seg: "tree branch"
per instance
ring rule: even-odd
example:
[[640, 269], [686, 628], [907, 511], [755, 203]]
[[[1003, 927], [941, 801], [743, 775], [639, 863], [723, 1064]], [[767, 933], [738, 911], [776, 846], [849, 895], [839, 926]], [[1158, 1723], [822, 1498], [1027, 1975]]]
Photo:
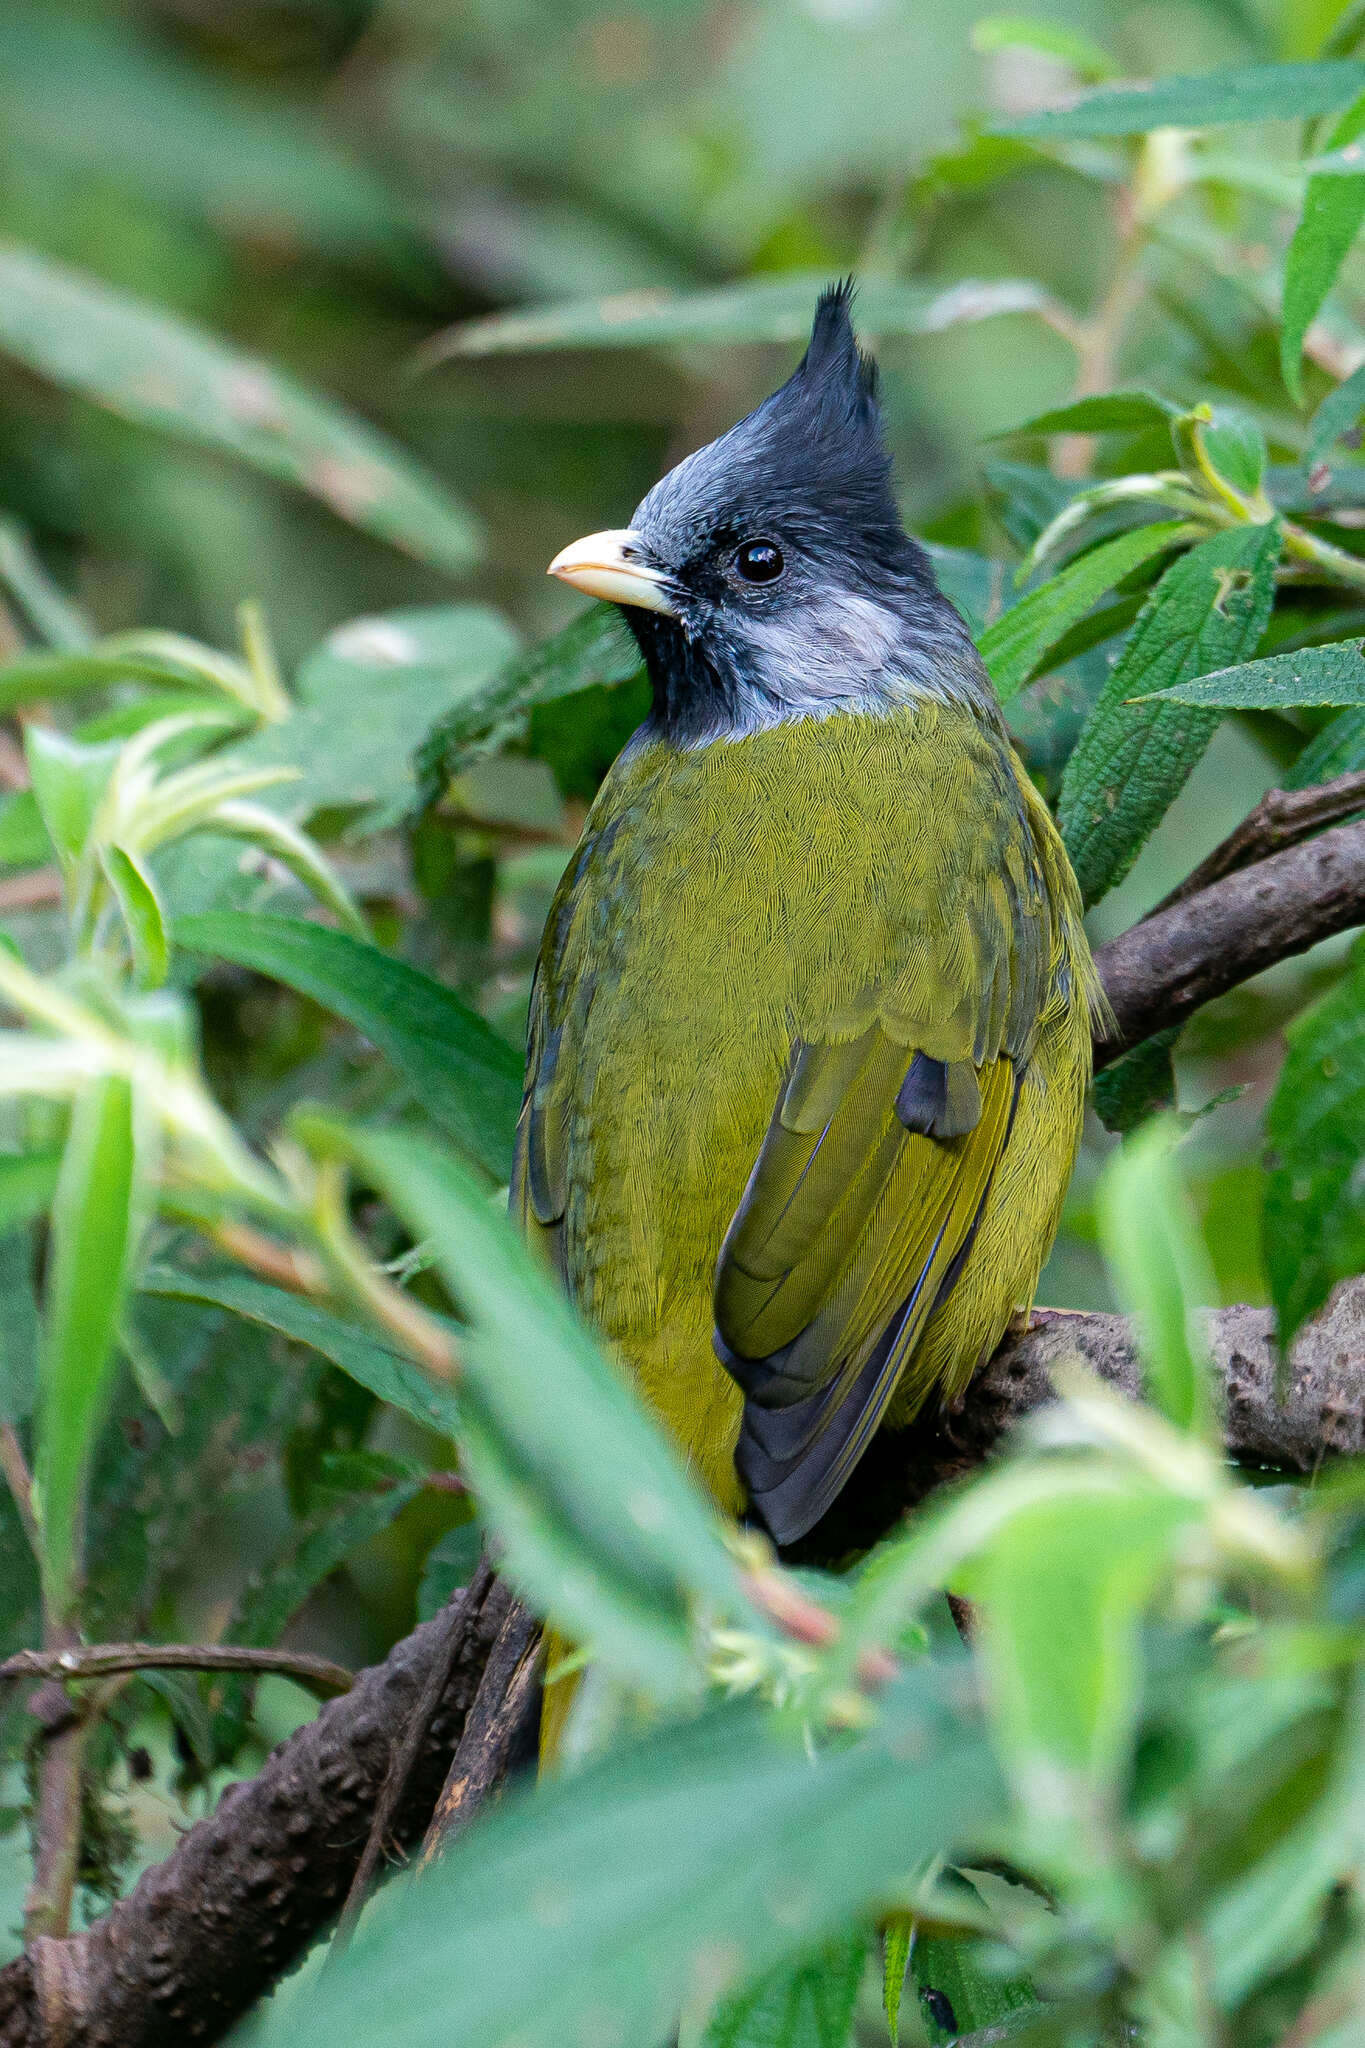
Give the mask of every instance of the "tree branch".
[[[256, 1778], [229, 1786], [212, 1814], [188, 1831], [168, 1860], [146, 1872], [132, 1891], [88, 1930], [64, 1940], [42, 1940], [0, 1973], [0, 2048], [175, 2048], [218, 2040], [296, 1961], [337, 1910], [361, 1854], [390, 1763], [443, 1636], [440, 1617], [403, 1638], [384, 1663], [359, 1674], [350, 1692], [328, 1704], [271, 1757]], [[421, 1840], [490, 1653], [512, 1601], [507, 1589], [486, 1578], [462, 1596], [463, 1638], [453, 1675], [394, 1819], [393, 1838], [408, 1847]]]
[[64, 1681], [77, 1681], [153, 1669], [179, 1669], [283, 1675], [327, 1696], [348, 1691], [354, 1675], [345, 1667], [323, 1657], [295, 1651], [229, 1645], [159, 1644], [136, 1642], [89, 1646], [74, 1642], [64, 1649], [23, 1650], [0, 1662], [0, 1683], [33, 1676]]
[[1228, 875], [1139, 923], [1098, 950], [1096, 960], [1115, 1018], [1114, 1028], [1095, 1046], [1097, 1071], [1154, 1033], [1184, 1020], [1191, 1012], [1282, 959], [1301, 953], [1322, 939], [1365, 922], [1365, 820], [1339, 826]]
[[[401, 1735], [430, 1674], [442, 1635], [438, 1621], [418, 1629], [273, 1755], [256, 1779], [230, 1787], [215, 1810], [92, 1929], [64, 1940], [43, 1939], [0, 1973], [0, 2048], [160, 2048], [219, 2039], [332, 1919], [357, 1865]], [[1097, 1067], [1269, 965], [1365, 920], [1365, 821], [1340, 826], [1211, 882], [1100, 949], [1097, 962], [1116, 1017], [1113, 1031], [1096, 1049]], [[1051, 1364], [1078, 1356], [1113, 1385], [1137, 1392], [1138, 1359], [1121, 1317], [1041, 1313], [1027, 1334], [1008, 1339], [941, 1430], [879, 1437], [843, 1502], [845, 1529], [821, 1525], [823, 1551], [880, 1535], [905, 1510], [984, 1459], [1010, 1424], [1051, 1396]], [[1236, 1457], [1293, 1473], [1312, 1473], [1326, 1456], [1365, 1449], [1365, 1279], [1340, 1287], [1323, 1315], [1295, 1340], [1287, 1401], [1276, 1402], [1272, 1319], [1268, 1311], [1232, 1308], [1209, 1317], [1212, 1353], [1225, 1390], [1227, 1446]], [[469, 1591], [455, 1670], [394, 1820], [393, 1841], [411, 1847], [425, 1830], [512, 1599], [495, 1585]], [[512, 1689], [525, 1686], [528, 1655], [511, 1656], [514, 1631], [508, 1630], [508, 1691], [488, 1683], [477, 1724], [498, 1749]], [[461, 1826], [477, 1800], [456, 1798]], [[491, 1778], [481, 1746], [476, 1770]]]

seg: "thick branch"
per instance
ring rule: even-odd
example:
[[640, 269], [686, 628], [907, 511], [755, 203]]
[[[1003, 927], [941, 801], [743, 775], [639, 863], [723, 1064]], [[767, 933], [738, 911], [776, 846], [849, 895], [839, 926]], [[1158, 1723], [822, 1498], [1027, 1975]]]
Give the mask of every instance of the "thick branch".
[[[337, 1910], [361, 1855], [395, 1742], [400, 1740], [443, 1636], [439, 1617], [400, 1642], [384, 1663], [359, 1674], [350, 1692], [328, 1704], [272, 1756], [256, 1778], [230, 1786], [211, 1815], [188, 1832], [168, 1860], [146, 1872], [131, 1893], [85, 1933], [34, 1943], [27, 1955], [0, 1972], [0, 2048], [181, 2048], [181, 2043], [216, 2041], [297, 1959]], [[510, 1605], [510, 1594], [484, 1573], [465, 1596], [465, 1635], [452, 1677], [393, 1823], [393, 1838], [408, 1847], [420, 1840], [440, 1791], [481, 1675]]]
[[1115, 1018], [1114, 1030], [1096, 1045], [1096, 1067], [1106, 1066], [1153, 1033], [1182, 1021], [1194, 1010], [1280, 960], [1308, 949], [1322, 939], [1365, 922], [1365, 820], [1337, 827], [1225, 877], [1143, 921], [1099, 949], [1097, 962]]

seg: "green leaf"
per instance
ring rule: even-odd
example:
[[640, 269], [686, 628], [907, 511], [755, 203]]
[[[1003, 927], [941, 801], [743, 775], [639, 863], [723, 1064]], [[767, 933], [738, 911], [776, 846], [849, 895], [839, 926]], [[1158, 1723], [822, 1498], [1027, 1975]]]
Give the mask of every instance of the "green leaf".
[[297, 919], [223, 911], [178, 919], [173, 932], [177, 943], [267, 975], [326, 1008], [361, 1032], [401, 1074], [421, 1107], [494, 1177], [506, 1177], [520, 1100], [522, 1062], [517, 1052], [435, 980], [350, 936]]
[[1020, 47], [1037, 51], [1067, 64], [1086, 81], [1099, 81], [1114, 75], [1118, 67], [1106, 51], [1091, 39], [1055, 22], [1030, 16], [994, 15], [977, 20], [972, 26], [971, 39], [973, 48], [984, 54]]
[[485, 605], [459, 604], [402, 609], [388, 614], [352, 620], [337, 628], [304, 660], [295, 679], [297, 701], [289, 718], [249, 736], [230, 757], [245, 764], [282, 765], [299, 770], [298, 779], [271, 802], [300, 820], [323, 808], [361, 811], [354, 830], [369, 832], [412, 810], [417, 799], [413, 756], [437, 719], [454, 716], [480, 697], [518, 648], [518, 635], [505, 618]]
[[1261, 489], [1266, 471], [1267, 455], [1265, 435], [1257, 421], [1234, 408], [1220, 407], [1212, 409], [1212, 418], [1198, 429], [1205, 455], [1217, 473], [1243, 495], [1253, 498]]
[[703, 2048], [848, 2048], [856, 2003], [869, 1946], [867, 1934], [860, 1932], [826, 1944], [816, 1954], [793, 1965], [785, 1965], [748, 1988], [722, 2000], [703, 2036]]
[[62, 1154], [59, 1149], [0, 1155], [0, 1237], [41, 1216], [50, 1206], [56, 1191]]
[[220, 1307], [315, 1350], [379, 1398], [428, 1428], [453, 1437], [458, 1431], [458, 1407], [449, 1389], [368, 1334], [307, 1300], [243, 1274], [230, 1272], [203, 1274], [163, 1266], [152, 1267], [141, 1280], [141, 1293]]
[[1323, 398], [1310, 423], [1303, 461], [1310, 468], [1338, 441], [1358, 423], [1365, 411], [1365, 362]]
[[[622, 348], [701, 342], [720, 344], [802, 341], [807, 337], [817, 296], [831, 282], [826, 271], [762, 277], [704, 292], [676, 293], [654, 288], [492, 316], [456, 326], [424, 352], [426, 359], [545, 349]], [[930, 334], [1002, 314], [1051, 310], [1052, 302], [1045, 289], [1029, 280], [964, 280], [950, 285], [868, 278], [859, 286], [855, 313], [861, 327], [882, 336]]]
[[43, 377], [138, 422], [220, 450], [317, 497], [340, 517], [445, 573], [461, 573], [478, 557], [481, 533], [472, 515], [412, 458], [344, 407], [190, 324], [28, 249], [0, 244], [0, 348]]
[[94, 818], [121, 750], [117, 742], [86, 745], [71, 739], [56, 729], [30, 722], [25, 731], [25, 752], [32, 783], [32, 792], [50, 842], [68, 881], [74, 876], [89, 837]]
[[1057, 815], [1085, 900], [1091, 904], [1122, 879], [1203, 753], [1217, 723], [1217, 712], [1178, 705], [1128, 701], [1245, 659], [1257, 645], [1270, 614], [1280, 542], [1278, 522], [1262, 526], [1242, 526], [1206, 539], [1168, 568], [1145, 605], [1067, 765]]
[[91, 646], [96, 638], [92, 623], [52, 578], [34, 550], [25, 530], [17, 521], [0, 516], [0, 579], [21, 609], [29, 626], [40, 640], [57, 649], [76, 650]]
[[515, 734], [524, 715], [532, 708], [598, 685], [611, 686], [632, 681], [643, 672], [641, 655], [617, 607], [599, 602], [549, 639], [505, 664], [472, 695], [435, 723], [419, 751], [418, 770], [424, 802], [437, 802], [448, 783], [469, 761]]
[[[112, 689], [135, 681], [169, 691], [204, 693], [216, 707], [246, 720], [257, 717], [256, 693], [250, 674], [239, 661], [178, 634], [149, 631], [112, 635], [90, 648], [28, 650], [0, 664], [0, 711], [89, 689]], [[202, 697], [193, 708], [204, 709]]]
[[1112, 588], [1152, 558], [1190, 537], [1191, 529], [1185, 522], [1166, 521], [1127, 532], [1073, 559], [1058, 573], [1014, 604], [981, 635], [977, 646], [1002, 704], [1012, 699], [1042, 665], [1049, 649]]
[[116, 1340], [135, 1254], [140, 1221], [138, 1157], [132, 1088], [124, 1078], [109, 1076], [90, 1083], [76, 1099], [53, 1204], [51, 1267], [44, 1312], [39, 1373], [40, 1407], [35, 1476], [43, 1539], [43, 1580], [50, 1609], [59, 1619], [68, 1616], [77, 1590], [87, 1476], [116, 1358]]
[[1178, 406], [1154, 393], [1141, 389], [1131, 389], [1089, 396], [1034, 416], [1011, 428], [999, 430], [992, 438], [997, 439], [1027, 434], [1049, 434], [1057, 432], [1137, 431], [1152, 427], [1164, 427], [1181, 412]]
[[52, 857], [53, 848], [31, 788], [12, 792], [0, 799], [0, 865], [26, 867], [40, 866]]
[[[1349, 176], [1320, 171], [1309, 177], [1302, 212], [1286, 257], [1280, 336], [1281, 369], [1287, 389], [1297, 401], [1302, 397], [1301, 358], [1305, 334], [1323, 304], [1365, 218], [1365, 175]], [[1332, 129], [1327, 148], [1335, 151], [1355, 142], [1365, 128], [1365, 98], [1361, 96]]]
[[1353, 640], [1305, 648], [1227, 668], [1151, 693], [1144, 701], [1165, 701], [1219, 709], [1257, 709], [1268, 710], [1331, 705], [1365, 706], [1365, 642]]
[[120, 845], [108, 844], [100, 846], [101, 865], [117, 901], [130, 937], [138, 981], [143, 987], [157, 988], [165, 981], [169, 963], [169, 948], [164, 911], [152, 877], [141, 857]]
[[1264, 1205], [1266, 1253], [1282, 1348], [1286, 1351], [1300, 1325], [1323, 1306], [1337, 1280], [1365, 1270], [1365, 1192], [1361, 1187], [1361, 1161], [1365, 1156], [1365, 1035], [1361, 1030], [1365, 990], [1365, 947], [1356, 946], [1347, 972], [1331, 993], [1290, 1027], [1288, 1054], [1266, 1115], [1270, 1153]]
[[1329, 60], [1324, 62], [1227, 67], [1201, 74], [1164, 77], [1154, 83], [1127, 85], [1085, 94], [1072, 105], [992, 123], [990, 133], [1051, 139], [1142, 134], [1163, 127], [1191, 128], [1303, 118], [1335, 112], [1365, 92], [1365, 61]]
[[377, 252], [395, 243], [398, 225], [394, 200], [358, 157], [338, 145], [322, 105], [249, 88], [253, 67], [211, 66], [168, 39], [139, 36], [132, 21], [19, 7], [0, 17], [0, 115], [11, 146], [33, 164], [134, 190], [142, 207], [150, 201], [195, 211], [221, 229], [320, 250]]
[[910, 1967], [930, 2042], [957, 2041], [986, 2028], [996, 2028], [1020, 2012], [1037, 2008], [1038, 2003], [1027, 1976], [986, 1971], [980, 1960], [981, 1942], [959, 1935], [920, 1934], [915, 1942]]
[[747, 1610], [717, 1515], [617, 1370], [608, 1364], [552, 1279], [451, 1155], [410, 1131], [347, 1127], [314, 1115], [295, 1118], [303, 1142], [344, 1157], [380, 1190], [419, 1240], [430, 1240], [438, 1265], [470, 1325], [461, 1347], [461, 1454], [486, 1518], [499, 1537], [511, 1578], [562, 1628], [652, 1697], [677, 1698], [697, 1689], [689, 1616], [699, 1602], [723, 1615]]
[[[36, 1394], [39, 1322], [33, 1282], [34, 1250], [31, 1231], [8, 1224], [0, 1235], [0, 1423], [15, 1423], [26, 1419], [32, 1411]], [[61, 1155], [55, 1155], [49, 1177], [48, 1200], [55, 1186], [56, 1166]]]
[[536, 2048], [599, 2037], [634, 2048], [669, 2038], [681, 1999], [725, 1992], [841, 1933], [895, 1889], [907, 1868], [958, 1836], [979, 1834], [996, 1809], [997, 1784], [973, 1717], [943, 1699], [944, 1679], [927, 1665], [901, 1679], [884, 1699], [882, 1725], [855, 1741], [809, 1757], [796, 1745], [777, 1741], [765, 1714], [750, 1701], [722, 1706], [527, 1794], [509, 1796], [450, 1857], [392, 1898], [392, 1911], [373, 1914], [350, 1948], [296, 2003], [277, 2002], [264, 2019], [258, 2048], [330, 2048], [338, 2040], [383, 2039], [386, 2048], [492, 2048], [515, 2039]]
[[1214, 1285], [1205, 1248], [1172, 1155], [1179, 1128], [1165, 1119], [1154, 1121], [1110, 1157], [1098, 1188], [1099, 1239], [1122, 1303], [1136, 1321], [1147, 1395], [1177, 1428], [1212, 1440], [1215, 1431], [1205, 1339], [1200, 1322], [1201, 1310], [1215, 1300]]
[[915, 1921], [910, 1913], [898, 1912], [888, 1916], [883, 1936], [883, 2007], [892, 2048], [899, 2048], [900, 2034], [900, 2013], [909, 1961], [915, 1936]]
[[477, 1566], [483, 1550], [483, 1529], [476, 1515], [449, 1530], [428, 1553], [419, 1585], [417, 1603], [419, 1620], [429, 1620], [445, 1606], [457, 1590], [467, 1585]]
[[1123, 1135], [1133, 1130], [1160, 1110], [1175, 1108], [1176, 1082], [1171, 1052], [1181, 1029], [1177, 1026], [1153, 1035], [1095, 1077], [1092, 1092], [1095, 1109], [1106, 1129]]
[[1365, 766], [1365, 708], [1350, 708], [1342, 711], [1327, 723], [1302, 751], [1282, 778], [1282, 786], [1287, 789], [1299, 789], [1330, 780]]

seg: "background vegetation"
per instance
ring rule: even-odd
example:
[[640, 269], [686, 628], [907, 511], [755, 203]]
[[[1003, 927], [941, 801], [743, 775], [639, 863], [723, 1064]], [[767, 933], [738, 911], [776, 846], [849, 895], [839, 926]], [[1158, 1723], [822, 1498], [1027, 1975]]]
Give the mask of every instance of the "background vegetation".
[[[1365, 767], [1364, 377], [1364, 14], [1334, 4], [1057, 6], [1042, 25], [893, 0], [523, 6], [515, 0], [29, 0], [0, 19], [0, 850], [3, 1141], [0, 1197], [0, 1652], [155, 1639], [285, 1651], [296, 1676], [103, 1671], [44, 1732], [30, 1687], [7, 1685], [0, 1920], [13, 1945], [96, 1913], [317, 1703], [466, 1581], [490, 1525], [519, 1590], [594, 1647], [575, 1777], [502, 1815], [428, 1886], [382, 1902], [337, 1973], [281, 1999], [260, 2039], [653, 2041], [794, 2048], [884, 2037], [881, 1972], [900, 2037], [1269, 2044], [1354, 2041], [1362, 1962], [1359, 1483], [1257, 1493], [1224, 1471], [1193, 1305], [1274, 1301], [1284, 1339], [1364, 1262], [1362, 964], [1340, 937], [1234, 991], [1106, 1075], [1042, 1300], [1144, 1311], [1151, 1410], [1129, 1410], [1083, 1383], [1006, 1465], [884, 1547], [858, 1576], [790, 1582], [724, 1533], [492, 1213], [516, 1111], [528, 976], [546, 906], [599, 776], [643, 709], [631, 650], [605, 612], [577, 618], [543, 563], [577, 532], [620, 522], [664, 465], [732, 420], [786, 372], [821, 281], [855, 270], [863, 331], [879, 349], [905, 510], [979, 637], [1029, 769], [1056, 803], [1102, 939], [1149, 911], [1274, 786], [1311, 787]], [[946, 1624], [945, 1583], [979, 1596], [987, 1621], [971, 1655]], [[1181, 83], [1050, 113], [1079, 87], [1160, 73]], [[774, 1583], [814, 1605], [814, 1648], [774, 1621]]]

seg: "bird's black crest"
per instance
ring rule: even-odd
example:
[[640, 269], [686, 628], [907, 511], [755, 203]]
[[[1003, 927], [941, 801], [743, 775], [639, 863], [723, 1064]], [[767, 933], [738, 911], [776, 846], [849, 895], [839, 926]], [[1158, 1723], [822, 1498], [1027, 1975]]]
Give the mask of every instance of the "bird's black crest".
[[826, 405], [845, 408], [851, 416], [868, 412], [877, 426], [878, 372], [875, 362], [859, 349], [851, 320], [855, 295], [854, 280], [849, 276], [826, 288], [817, 300], [810, 341], [796, 375], [809, 385]]

